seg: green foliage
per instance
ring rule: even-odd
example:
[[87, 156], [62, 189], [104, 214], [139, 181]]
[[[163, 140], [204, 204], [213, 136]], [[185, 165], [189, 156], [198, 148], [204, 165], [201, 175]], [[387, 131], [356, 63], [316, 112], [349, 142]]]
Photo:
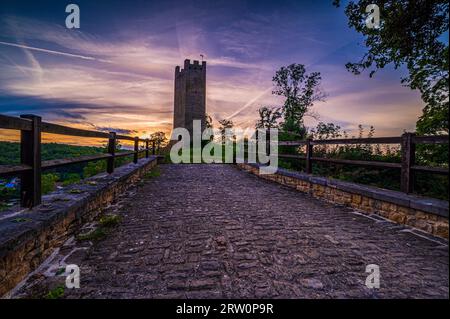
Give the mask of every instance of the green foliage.
[[327, 123], [319, 122], [316, 127], [310, 130], [309, 135], [310, 138], [318, 140], [327, 139], [334, 139], [338, 138], [342, 136], [342, 134], [340, 131], [341, 127], [332, 123]]
[[81, 180], [81, 176], [79, 174], [73, 173], [69, 173], [62, 182], [63, 187], [64, 186], [66, 186], [79, 182]]
[[65, 288], [63, 285], [59, 285], [51, 290], [46, 294], [44, 298], [47, 299], [58, 299], [62, 298], [65, 292]]
[[[345, 12], [349, 20], [348, 25], [364, 36], [367, 51], [359, 62], [346, 64], [347, 69], [355, 74], [359, 74], [363, 71], [369, 69], [372, 77], [378, 69], [381, 69], [391, 63], [396, 69], [403, 65], [408, 69], [409, 75], [401, 79], [403, 84], [421, 92], [422, 99], [426, 104], [422, 115], [417, 123], [417, 132], [422, 135], [448, 133], [449, 105], [449, 52], [448, 41], [442, 40], [449, 28], [449, 1], [442, 1], [366, 0], [351, 1], [347, 4]], [[377, 4], [380, 9], [381, 24], [379, 29], [368, 29], [365, 24], [365, 7], [370, 4]], [[339, 7], [340, 1], [335, 0], [334, 4]]]
[[205, 115], [205, 127], [211, 129], [213, 128], [213, 124], [212, 117], [210, 115], [206, 114]]
[[85, 178], [93, 176], [105, 171], [106, 169], [106, 161], [97, 161], [95, 162], [89, 162], [83, 170], [83, 174]]
[[33, 220], [29, 218], [28, 218], [16, 218], [12, 220], [14, 223], [18, 223], [29, 222]]
[[8, 204], [5, 203], [0, 201], [0, 212], [5, 210], [9, 207]]
[[99, 221], [99, 224], [104, 227], [112, 227], [116, 226], [120, 223], [121, 219], [121, 216], [117, 215], [105, 215], [101, 217]]
[[152, 170], [144, 174], [144, 178], [147, 179], [148, 179], [155, 177], [159, 177], [160, 175], [160, 171], [159, 167], [154, 167]]
[[272, 80], [275, 86], [273, 94], [285, 97], [285, 101], [282, 110], [284, 117], [284, 122], [282, 126], [284, 130], [299, 134], [304, 138], [306, 131], [304, 124], [304, 117], [316, 101], [323, 101], [326, 95], [320, 90], [321, 76], [319, 72], [314, 72], [306, 75], [306, 70], [304, 65], [295, 63], [285, 67], [281, 67], [276, 73]]
[[56, 183], [59, 179], [59, 174], [49, 173], [47, 174], [43, 174], [42, 177], [41, 184], [42, 190], [42, 194], [47, 194], [55, 190], [56, 188]]
[[69, 192], [69, 193], [74, 194], [79, 194], [83, 193], [83, 191], [79, 189], [71, 189]]
[[108, 233], [108, 232], [104, 227], [100, 227], [86, 234], [82, 234], [77, 236], [77, 240], [82, 241], [99, 241], [105, 238]]
[[[224, 143], [227, 137], [226, 134], [226, 130], [232, 130], [234, 126], [233, 120], [223, 119], [218, 121], [220, 125], [219, 130], [221, 135], [221, 139], [222, 143]], [[229, 135], [228, 138], [231, 138]]]
[[[349, 165], [314, 162], [313, 167], [313, 174], [358, 183], [394, 190], [400, 190], [400, 170], [385, 168], [369, 168]], [[400, 148], [387, 145], [367, 144], [356, 144], [352, 145], [315, 145], [313, 156], [338, 159], [372, 161], [397, 163], [401, 162]], [[415, 192], [420, 195], [448, 200], [449, 185], [447, 176], [432, 175], [425, 173], [416, 173]], [[341, 132], [340, 127], [331, 123], [319, 123], [316, 128], [310, 130], [310, 136], [316, 140], [338, 138], [342, 136], [347, 137], [346, 132]], [[417, 162], [421, 165], [448, 167], [448, 157], [445, 157], [445, 152], [438, 156], [434, 151], [427, 154], [423, 151], [417, 151]], [[294, 170], [305, 170], [305, 162], [297, 160], [280, 158], [279, 167]], [[280, 146], [279, 154], [304, 154], [304, 148], [285, 147]], [[366, 133], [360, 124], [358, 138], [373, 137], [376, 130], [371, 126]], [[280, 140], [294, 140], [295, 136], [291, 134], [280, 134]]]
[[20, 145], [19, 143], [9, 142], [0, 142], [0, 165], [6, 165], [19, 164], [20, 162]]
[[[70, 166], [58, 168], [42, 175], [42, 193], [46, 194], [55, 190], [58, 182], [65, 186], [72, 184], [79, 181], [83, 178], [83, 167], [88, 164], [76, 164]], [[47, 160], [60, 159], [99, 154], [104, 153], [104, 148], [100, 147], [95, 147], [77, 146], [53, 143], [46, 143], [42, 145], [42, 160]], [[13, 142], [0, 142], [0, 165], [5, 165], [18, 164], [20, 161], [20, 144]], [[0, 183], [0, 201], [7, 201], [13, 198], [18, 198], [20, 194], [17, 187], [5, 187], [6, 181], [1, 179], [4, 183]]]
[[278, 126], [278, 120], [282, 117], [282, 113], [281, 108], [270, 108], [266, 106], [259, 108], [258, 112], [259, 114], [259, 119], [255, 126], [256, 129], [262, 128], [265, 129], [277, 128]]
[[155, 146], [157, 150], [158, 150], [167, 143], [167, 138], [164, 132], [159, 131], [159, 132], [152, 133], [150, 136], [150, 140], [155, 142]]
[[65, 273], [65, 269], [66, 268], [62, 267], [58, 269], [55, 273], [56, 276], [59, 276], [64, 274]]

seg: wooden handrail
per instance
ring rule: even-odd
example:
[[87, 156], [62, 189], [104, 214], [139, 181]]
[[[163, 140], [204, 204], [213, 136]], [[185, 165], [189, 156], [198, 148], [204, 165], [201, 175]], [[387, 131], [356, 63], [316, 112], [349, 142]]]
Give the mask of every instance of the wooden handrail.
[[25, 130], [30, 131], [32, 126], [31, 125], [31, 121], [27, 119], [25, 119], [14, 117], [3, 115], [0, 114], [0, 129], [6, 129], [21, 130]]
[[[40, 117], [33, 115], [23, 115], [19, 118], [5, 115], [0, 115], [0, 129], [8, 129], [19, 130], [21, 133], [21, 164], [17, 165], [0, 165], [0, 176], [4, 176], [21, 175], [21, 205], [24, 207], [32, 207], [41, 203], [41, 181], [42, 171], [45, 170], [79, 163], [83, 163], [101, 160], [108, 160], [107, 173], [113, 173], [114, 169], [114, 159], [120, 157], [133, 156], [133, 162], [138, 163], [139, 155], [144, 152], [147, 159], [150, 153], [149, 144], [151, 140], [123, 135], [118, 135], [112, 131], [110, 133], [73, 128], [57, 124], [42, 122]], [[103, 154], [83, 156], [75, 158], [71, 158], [42, 161], [41, 156], [41, 139], [42, 133], [46, 133], [81, 137], [96, 138], [108, 138], [108, 153]], [[116, 153], [116, 140], [126, 140], [134, 142], [134, 151]], [[145, 142], [146, 146], [144, 149], [139, 149], [139, 142]], [[155, 155], [155, 142], [152, 140], [152, 151]]]
[[[283, 141], [278, 142], [278, 146], [306, 146], [306, 156], [291, 154], [279, 154], [278, 156], [282, 158], [290, 158], [306, 161], [306, 173], [312, 173], [312, 162], [323, 162], [335, 164], [353, 165], [362, 166], [401, 169], [401, 190], [406, 193], [411, 193], [414, 189], [414, 184], [415, 172], [424, 172], [436, 174], [449, 175], [449, 168], [420, 166], [415, 164], [415, 148], [417, 144], [442, 144], [449, 143], [449, 135], [429, 136], [417, 136], [412, 133], [405, 133], [399, 137], [355, 138], [345, 139], [307, 140]], [[343, 159], [316, 157], [312, 157], [313, 146], [318, 145], [348, 145], [350, 144], [400, 144], [402, 158], [400, 163]]]
[[361, 138], [339, 139], [318, 140], [314, 140], [311, 141], [312, 145], [335, 144], [397, 144], [401, 143], [401, 137], [378, 137], [376, 138]]

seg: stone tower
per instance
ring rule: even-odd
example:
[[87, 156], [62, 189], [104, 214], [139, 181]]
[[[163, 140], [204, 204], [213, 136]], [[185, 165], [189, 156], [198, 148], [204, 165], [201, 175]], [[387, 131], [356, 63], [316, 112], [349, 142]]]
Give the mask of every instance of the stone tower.
[[193, 61], [192, 65], [189, 59], [184, 60], [184, 69], [180, 69], [180, 67], [176, 65], [175, 72], [174, 105], [174, 128], [181, 127], [188, 129], [192, 137], [193, 120], [202, 120], [202, 132], [205, 127], [206, 97], [206, 63], [204, 60], [200, 66], [199, 61]]

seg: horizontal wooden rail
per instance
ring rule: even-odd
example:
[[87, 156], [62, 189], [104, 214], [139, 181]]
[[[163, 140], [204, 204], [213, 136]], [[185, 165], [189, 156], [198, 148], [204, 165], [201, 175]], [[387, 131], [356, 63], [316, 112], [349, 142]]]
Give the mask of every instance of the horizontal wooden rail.
[[[102, 138], [108, 138], [110, 133], [68, 127], [62, 125], [45, 122], [41, 122], [41, 132], [44, 133], [73, 136], [79, 137]], [[31, 122], [29, 119], [13, 117], [5, 115], [0, 115], [0, 129], [8, 129], [26, 131], [31, 131]], [[130, 136], [124, 135], [116, 135], [116, 138], [120, 140], [125, 140], [134, 141], [135, 138]], [[139, 142], [144, 142], [147, 140], [139, 138]]]
[[0, 165], [0, 176], [6, 176], [19, 174], [24, 172], [29, 171], [33, 168], [32, 167], [28, 165], [22, 165], [18, 164], [20, 165]]
[[[449, 135], [429, 136], [417, 136], [412, 133], [405, 133], [399, 137], [383, 137], [340, 139], [310, 140], [279, 141], [278, 146], [306, 146], [306, 156], [294, 154], [279, 154], [279, 158], [288, 158], [302, 160], [306, 160], [306, 173], [312, 173], [312, 162], [322, 162], [334, 164], [351, 165], [373, 167], [401, 169], [401, 190], [406, 193], [413, 193], [415, 172], [424, 172], [445, 175], [449, 175], [449, 169], [442, 167], [431, 167], [415, 165], [415, 148], [417, 144], [449, 144]], [[344, 159], [317, 157], [312, 157], [314, 145], [331, 145], [368, 144], [399, 144], [402, 157], [400, 163]]]
[[302, 140], [298, 140], [300, 141], [279, 141], [278, 144], [280, 146], [302, 146], [306, 145], [306, 141]]
[[56, 124], [42, 122], [42, 132], [47, 133], [65, 135], [80, 137], [101, 138], [107, 138], [109, 137], [109, 133], [94, 131], [86, 130], [82, 129], [72, 128]]
[[116, 158], [123, 157], [125, 157], [135, 155], [135, 152], [133, 151], [126, 151], [128, 152], [124, 152], [116, 153], [115, 156]]
[[278, 157], [285, 158], [300, 159], [305, 160], [306, 158], [306, 156], [297, 155], [291, 154], [278, 154]]
[[336, 164], [344, 164], [348, 165], [365, 166], [369, 166], [387, 168], [401, 168], [401, 163], [382, 162], [380, 161], [369, 161], [357, 160], [339, 159], [328, 158], [318, 157], [312, 157], [311, 159], [312, 161], [321, 162], [326, 162]]
[[412, 170], [420, 172], [425, 172], [438, 174], [447, 175], [449, 174], [449, 168], [433, 167], [422, 166], [416, 165], [414, 165], [410, 167]]
[[10, 129], [17, 130], [30, 131], [32, 127], [31, 122], [31, 120], [14, 117], [3, 115], [0, 114], [0, 128], [3, 129]]
[[[388, 168], [401, 168], [401, 163], [395, 163], [375, 161], [348, 160], [344, 159], [338, 159], [318, 157], [311, 157], [310, 160], [314, 162], [325, 162], [337, 164], [355, 165], [360, 166], [368, 166]], [[285, 158], [297, 159], [302, 160], [306, 160], [307, 158], [306, 156], [289, 154], [279, 154], [278, 157]]]
[[101, 160], [106, 159], [112, 157], [112, 155], [110, 154], [101, 154], [97, 155], [94, 155], [82, 156], [74, 158], [60, 159], [51, 160], [42, 162], [42, 169], [49, 169], [73, 164], [82, 163]]
[[[133, 162], [138, 163], [139, 154], [144, 153], [148, 159], [151, 150], [154, 156], [156, 153], [156, 144], [154, 140], [145, 139], [123, 135], [119, 135], [113, 132], [108, 133], [99, 131], [95, 131], [73, 128], [57, 124], [42, 122], [40, 117], [32, 115], [23, 115], [19, 118], [5, 115], [0, 115], [0, 129], [8, 129], [19, 130], [21, 133], [21, 164], [17, 165], [0, 165], [0, 176], [8, 176], [21, 175], [21, 205], [25, 207], [31, 207], [40, 204], [41, 200], [41, 181], [42, 171], [74, 164], [103, 160], [107, 160], [107, 173], [113, 173], [114, 169], [114, 159], [120, 157], [133, 156]], [[41, 139], [42, 133], [46, 133], [71, 136], [91, 138], [103, 138], [108, 139], [107, 153], [103, 154], [83, 156], [75, 158], [58, 159], [46, 161], [42, 161], [41, 156]], [[116, 152], [117, 140], [126, 140], [134, 142], [134, 151]], [[145, 142], [145, 149], [139, 149], [139, 142]], [[150, 148], [150, 140], [153, 146]]]
[[413, 143], [418, 144], [445, 144], [449, 143], [449, 136], [447, 135], [442, 135], [440, 136], [414, 136], [412, 139]]
[[380, 137], [378, 138], [361, 138], [339, 139], [317, 140], [311, 140], [311, 144], [313, 145], [336, 144], [400, 144], [401, 142], [401, 137]]

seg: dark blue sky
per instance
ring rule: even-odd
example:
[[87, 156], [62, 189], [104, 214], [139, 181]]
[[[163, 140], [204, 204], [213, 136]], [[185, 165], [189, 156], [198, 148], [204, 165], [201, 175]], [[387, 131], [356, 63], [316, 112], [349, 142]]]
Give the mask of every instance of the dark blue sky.
[[[199, 59], [202, 53], [208, 62], [207, 81], [207, 110], [215, 119], [232, 118], [238, 125], [253, 126], [260, 105], [280, 105], [283, 101], [271, 95], [272, 76], [279, 67], [293, 63], [305, 64], [308, 72], [319, 71], [323, 77], [322, 89], [328, 94], [327, 101], [316, 105], [313, 111], [324, 121], [337, 123], [352, 132], [358, 124], [373, 125], [378, 129], [378, 135], [399, 134], [405, 129], [412, 130], [423, 105], [417, 92], [401, 86], [400, 79], [405, 71], [386, 68], [370, 80], [367, 74], [355, 76], [346, 71], [345, 63], [358, 60], [365, 51], [361, 37], [347, 26], [347, 19], [342, 8], [336, 8], [328, 1], [74, 1], [81, 9], [81, 29], [71, 31], [65, 27], [65, 8], [69, 1], [40, 1], [2, 0], [0, 7], [0, 112], [13, 115], [24, 113], [40, 114], [48, 120], [84, 127], [118, 127], [137, 130], [143, 134], [160, 129], [168, 131], [172, 124], [174, 66], [182, 65], [184, 58]], [[310, 117], [306, 123], [313, 127], [318, 121]]]

